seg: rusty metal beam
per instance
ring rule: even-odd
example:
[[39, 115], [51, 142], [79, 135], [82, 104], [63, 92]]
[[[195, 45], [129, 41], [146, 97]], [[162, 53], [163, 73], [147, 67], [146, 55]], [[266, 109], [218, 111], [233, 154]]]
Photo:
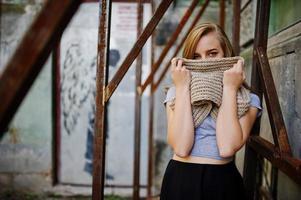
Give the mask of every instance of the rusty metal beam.
[[[254, 45], [253, 51], [254, 51], [252, 75], [252, 86], [254, 85], [256, 90], [260, 91], [260, 97], [262, 100], [262, 92], [259, 87], [262, 85], [267, 106], [269, 118], [275, 145], [258, 136], [259, 129], [258, 120], [255, 122], [255, 126], [252, 130], [250, 139], [247, 144], [246, 151], [244, 174], [244, 179], [248, 192], [247, 196], [251, 199], [255, 199], [258, 198], [258, 183], [256, 183], [256, 177], [257, 175], [261, 176], [261, 172], [256, 174], [256, 166], [258, 166], [258, 155], [268, 159], [273, 165], [273, 169], [272, 180], [274, 184], [277, 183], [277, 171], [276, 167], [286, 174], [297, 183], [301, 185], [301, 159], [297, 159], [292, 157], [291, 149], [289, 144], [288, 137], [279, 102], [277, 93], [266, 53], [267, 49], [268, 30], [269, 20], [270, 1], [259, 0], [257, 4], [256, 27]], [[272, 189], [274, 190], [272, 195], [276, 197], [275, 184]]]
[[301, 185], [301, 160], [299, 159], [293, 158], [288, 154], [283, 154], [276, 145], [273, 144], [259, 136], [251, 136], [248, 140], [248, 142], [253, 150], [257, 152], [260, 155], [267, 159], [275, 166], [286, 174], [293, 180], [298, 184]]
[[171, 60], [173, 57], [177, 56], [178, 53], [181, 49], [188, 35], [194, 27], [199, 21], [201, 17], [209, 3], [209, 0], [205, 0], [207, 1], [201, 6], [201, 8], [195, 17], [188, 30], [185, 35], [181, 40], [181, 41], [177, 47], [173, 55], [166, 64], [160, 76], [159, 77], [158, 81], [154, 83], [154, 86], [153, 91], [155, 91], [163, 79], [169, 68]]
[[149, 37], [152, 33], [162, 17], [166, 11], [173, 0], [162, 0], [155, 13], [149, 22], [144, 29], [142, 33], [137, 40], [125, 59], [112, 79], [106, 88], [106, 92], [105, 101], [108, 101], [112, 95], [127, 71], [139, 53]]
[[275, 145], [279, 148], [281, 152], [292, 156], [292, 154], [288, 139], [287, 133], [278, 97], [273, 78], [266, 52], [262, 47], [256, 47], [256, 53], [259, 64], [258, 67], [261, 80], [263, 84], [265, 99], [267, 106], [268, 114], [272, 132]]
[[60, 166], [61, 140], [61, 126], [60, 122], [61, 116], [61, 89], [60, 84], [61, 80], [60, 73], [60, 40], [56, 45], [52, 53], [52, 123], [53, 130], [52, 151], [53, 151], [52, 160], [53, 172], [52, 177], [53, 177], [52, 181], [53, 185], [55, 185], [59, 183]]
[[271, 194], [273, 198], [273, 199], [277, 199], [278, 183], [278, 168], [276, 166], [272, 166], [271, 177], [271, 184], [270, 188]]
[[9, 123], [32, 84], [43, 66], [51, 51], [54, 47], [70, 20], [80, 5], [81, 1], [65, 0], [66, 1], [57, 0], [47, 1], [47, 2], [26, 33], [21, 42], [0, 76], [0, 95], [1, 99], [0, 110], [0, 138], [7, 128]]
[[235, 55], [239, 55], [240, 51], [240, 14], [241, 0], [232, 0], [233, 8], [233, 17], [232, 34], [232, 43], [235, 54]]
[[[147, 199], [150, 199], [152, 196], [153, 175], [153, 132], [154, 106], [154, 95], [152, 91], [151, 93], [150, 91], [149, 104], [149, 115], [148, 144], [148, 166], [147, 173], [148, 171], [147, 178]], [[153, 70], [153, 66], [155, 57], [155, 41], [156, 33], [155, 31], [152, 35], [151, 40], [151, 70]], [[152, 13], [154, 13], [155, 9], [155, 5], [154, 0], [151, 0], [151, 5]], [[151, 81], [151, 91], [153, 90], [153, 78]]]
[[219, 16], [219, 23], [222, 29], [224, 30], [225, 28], [225, 0], [220, 0], [219, 3], [220, 1], [219, 9], [220, 7]]
[[153, 78], [154, 75], [160, 66], [170, 49], [173, 45], [177, 39], [182, 30], [189, 18], [192, 14], [193, 11], [196, 7], [199, 1], [200, 0], [193, 0], [180, 21], [176, 29], [173, 33], [163, 50], [158, 59], [152, 68], [152, 70], [150, 74], [146, 79], [142, 86], [141, 87], [141, 93], [143, 93], [146, 88], [149, 84]]
[[[150, 93], [149, 102], [149, 118], [148, 143], [148, 172], [147, 195], [148, 197], [152, 196], [152, 192], [153, 178], [153, 146], [154, 148], [153, 139], [153, 133], [154, 115], [154, 93], [152, 92]], [[151, 83], [151, 90], [153, 90], [153, 83]]]
[[[270, 9], [270, 0], [257, 0], [256, 20], [254, 42], [254, 48], [253, 46], [254, 51], [253, 58], [251, 80], [251, 86], [255, 92], [259, 95], [260, 100], [262, 103], [262, 92], [260, 78], [259, 74], [258, 69], [259, 68], [256, 56], [255, 49], [259, 46], [265, 47], [266, 51], [268, 36], [269, 15]], [[261, 169], [258, 155], [255, 150], [253, 150], [247, 141], [245, 148], [245, 154], [243, 176], [244, 182], [246, 189], [248, 199], [258, 199], [259, 193], [259, 185], [261, 185]], [[252, 128], [251, 132], [251, 136], [259, 135], [260, 129], [260, 118], [257, 118]]]
[[107, 109], [107, 105], [105, 99], [105, 86], [107, 85], [108, 75], [109, 46], [110, 36], [111, 10], [111, 1], [103, 0], [99, 2], [100, 15], [99, 16], [98, 44], [97, 63], [96, 86], [96, 105], [95, 128], [94, 134], [93, 155], [93, 171], [92, 194], [92, 200], [104, 200], [104, 190], [105, 168], [106, 137], [105, 136], [106, 125], [105, 120]]
[[[134, 159], [133, 176], [134, 174], [133, 181], [133, 198], [134, 200], [138, 200], [140, 197], [139, 193], [140, 189], [139, 184], [140, 186], [140, 159], [141, 137], [141, 96], [139, 91], [138, 93], [138, 88], [141, 84], [142, 66], [142, 52], [140, 52], [136, 60], [136, 74], [135, 101], [135, 116], [134, 145]], [[143, 27], [143, 4], [141, 0], [137, 0], [137, 40], [140, 35], [142, 31]]]

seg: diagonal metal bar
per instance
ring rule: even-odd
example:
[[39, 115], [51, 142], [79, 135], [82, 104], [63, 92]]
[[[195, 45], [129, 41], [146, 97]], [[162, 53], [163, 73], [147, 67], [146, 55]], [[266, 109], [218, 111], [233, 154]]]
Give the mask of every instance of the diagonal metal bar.
[[154, 75], [160, 66], [170, 49], [173, 45], [174, 44], [186, 23], [192, 14], [194, 9], [195, 9], [199, 1], [200, 0], [193, 0], [191, 4], [187, 10], [186, 11], [179, 23], [176, 29], [173, 33], [166, 45], [162, 51], [162, 52], [158, 59], [152, 68], [152, 70], [150, 74], [146, 79], [145, 81], [141, 87], [141, 93], [143, 93], [143, 92], [150, 83], [153, 78]]
[[185, 35], [182, 39], [174, 53], [172, 57], [166, 64], [157, 82], [154, 83], [154, 87], [152, 91], [155, 91], [163, 79], [169, 68], [171, 60], [173, 57], [177, 56], [178, 53], [181, 49], [188, 35], [194, 27], [199, 21], [201, 17], [209, 3], [209, 0], [205, 0], [207, 1], [204, 3], [199, 11], [195, 17], [188, 30]]
[[26, 33], [17, 49], [1, 75], [0, 80], [0, 95], [1, 99], [0, 110], [0, 138], [7, 128], [8, 124], [12, 118], [23, 99], [43, 66], [51, 51], [59, 39], [63, 31], [78, 8], [81, 2], [82, 1], [64, 0], [66, 1], [57, 0], [47, 1], [47, 2]]
[[268, 113], [271, 127], [274, 141], [276, 146], [279, 147], [281, 153], [285, 153], [289, 155], [292, 155], [291, 149], [289, 143], [286, 129], [282, 114], [280, 105], [272, 74], [266, 53], [260, 46], [256, 50], [257, 54], [257, 58], [259, 63], [259, 67], [258, 67], [261, 80], [263, 84], [265, 98], [267, 106]]
[[162, 17], [166, 11], [173, 0], [163, 0], [161, 2], [153, 16], [134, 45], [123, 62], [114, 76], [106, 88], [105, 102], [106, 101], [108, 101], [123, 78], [125, 74], [130, 67], [133, 62], [152, 33]]
[[259, 154], [270, 161], [271, 163], [286, 174], [291, 178], [298, 184], [301, 185], [301, 160], [299, 159], [293, 158], [289, 155], [285, 154], [283, 154], [280, 152], [278, 147], [277, 147], [273, 144], [259, 136], [251, 136], [248, 140], [248, 142], [251, 148]]
[[108, 77], [108, 64], [110, 33], [111, 13], [111, 9], [112, 1], [102, 0], [99, 3], [99, 17], [98, 40], [97, 67], [96, 82], [96, 109], [94, 138], [93, 151], [93, 171], [92, 194], [92, 200], [103, 200], [104, 198], [105, 160], [106, 144], [106, 140], [105, 133], [106, 127], [105, 118], [106, 120], [107, 105], [105, 99], [105, 87], [107, 83]]

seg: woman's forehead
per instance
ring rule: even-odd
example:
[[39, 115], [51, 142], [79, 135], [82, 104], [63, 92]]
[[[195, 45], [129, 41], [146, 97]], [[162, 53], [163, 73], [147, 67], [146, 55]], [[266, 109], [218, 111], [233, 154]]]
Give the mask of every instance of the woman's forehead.
[[198, 42], [196, 49], [197, 52], [207, 51], [213, 49], [221, 49], [221, 45], [219, 40], [218, 38], [218, 34], [215, 32], [211, 32], [207, 34], [203, 36], [202, 36]]

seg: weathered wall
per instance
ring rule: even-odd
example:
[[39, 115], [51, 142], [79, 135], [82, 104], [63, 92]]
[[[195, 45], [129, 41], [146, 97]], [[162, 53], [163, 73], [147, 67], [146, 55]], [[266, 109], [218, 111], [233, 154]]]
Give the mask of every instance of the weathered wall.
[[[61, 68], [60, 72], [61, 82], [61, 111], [61, 143], [56, 145], [60, 150], [59, 182], [66, 184], [82, 184], [91, 185], [92, 181], [91, 173], [92, 167], [87, 161], [91, 162], [92, 148], [86, 149], [94, 144], [89, 134], [93, 134], [95, 104], [94, 100], [95, 96], [96, 61], [98, 29], [98, 17], [99, 3], [94, 3], [82, 4], [63, 34], [61, 42]], [[53, 174], [52, 157], [53, 148], [52, 143], [53, 136], [52, 125], [52, 83], [51, 62], [48, 62], [45, 66], [22, 104], [10, 126], [9, 132], [0, 143], [0, 189], [11, 189], [41, 192], [47, 190], [52, 190], [52, 178]], [[106, 184], [131, 185], [133, 176], [134, 118], [135, 62], [110, 100], [108, 111]], [[3, 68], [38, 11], [39, 5], [19, 2], [4, 4], [1, 19], [1, 68]], [[119, 53], [118, 59], [110, 61], [110, 77], [113, 76], [136, 40], [136, 12], [135, 4], [126, 3], [122, 6], [113, 5], [112, 30], [110, 47]], [[142, 97], [141, 142], [141, 184], [146, 185], [147, 167], [147, 153], [148, 91]], [[147, 42], [147, 48], [143, 48], [143, 77], [149, 72], [150, 56], [150, 42]], [[150, 15], [150, 4], [144, 6], [144, 26], [148, 20]], [[128, 195], [132, 194], [132, 189], [126, 189], [123, 193]], [[112, 192], [120, 192], [116, 188]], [[88, 193], [92, 193], [90, 188]]]
[[[48, 61], [32, 86], [27, 96], [22, 103], [11, 123], [8, 132], [0, 142], [0, 190], [8, 188], [12, 189], [19, 188], [26, 190], [42, 191], [46, 187], [51, 185], [52, 162], [51, 159], [52, 126], [51, 113], [51, 62]], [[1, 7], [1, 29], [0, 72], [14, 51], [17, 45], [30, 24], [40, 9], [42, 5], [41, 1], [30, 1], [32, 2], [23, 1], [16, 3], [13, 0], [8, 3], [4, 1]]]
[[[301, 159], [300, 110], [300, 85], [299, 81], [300, 77], [300, 56], [301, 36], [300, 38], [301, 23], [296, 23], [301, 17], [300, 13], [296, 14], [301, 2], [295, 2], [294, 6], [291, 5], [292, 1], [272, 1], [269, 29], [268, 56], [281, 108], [288, 133], [289, 140], [294, 156]], [[278, 199], [300, 199], [301, 195], [301, 187], [295, 183], [283, 173], [279, 170], [278, 183]], [[254, 30], [255, 16], [250, 14], [255, 12], [256, 8], [254, 1], [248, 6], [246, 13], [242, 17], [242, 30], [248, 30], [249, 34], [241, 35], [241, 46], [254, 37]], [[273, 142], [265, 101], [263, 101], [263, 114], [261, 118], [261, 128], [260, 133], [262, 137], [272, 142]], [[252, 43], [247, 48], [242, 50], [241, 55], [245, 57], [247, 74], [249, 75], [248, 80], [250, 83], [250, 79], [252, 60]], [[243, 172], [244, 148], [237, 154], [236, 161], [241, 173]], [[265, 165], [264, 170], [267, 175], [262, 178], [270, 180], [270, 172], [271, 167], [269, 162], [265, 160]]]

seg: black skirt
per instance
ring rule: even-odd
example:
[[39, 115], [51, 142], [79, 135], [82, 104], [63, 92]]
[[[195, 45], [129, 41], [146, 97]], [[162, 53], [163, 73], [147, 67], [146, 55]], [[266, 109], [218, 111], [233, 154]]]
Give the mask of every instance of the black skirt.
[[163, 200], [233, 200], [241, 200], [246, 199], [244, 187], [242, 178], [235, 165], [233, 161], [226, 164], [219, 165], [211, 164], [205, 164], [187, 163], [174, 160], [170, 160], [166, 169], [163, 179], [161, 190], [160, 199]]

